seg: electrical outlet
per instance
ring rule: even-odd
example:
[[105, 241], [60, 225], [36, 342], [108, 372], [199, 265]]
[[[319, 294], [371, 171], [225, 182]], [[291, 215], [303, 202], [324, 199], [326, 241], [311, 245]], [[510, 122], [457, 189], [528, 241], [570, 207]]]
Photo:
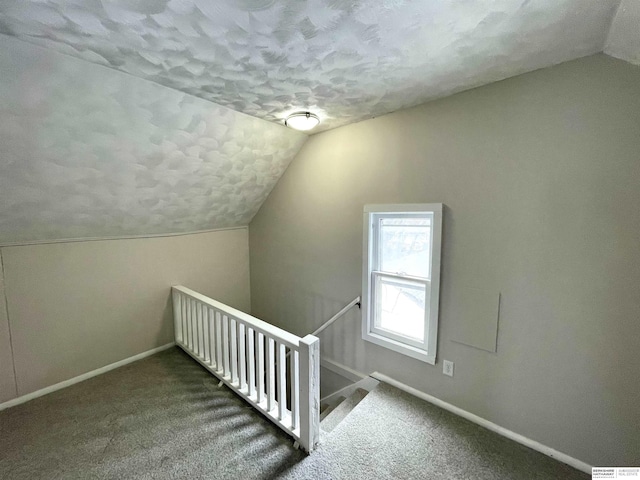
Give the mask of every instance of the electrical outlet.
[[454, 373], [454, 362], [446, 360], [444, 360], [443, 363], [443, 374], [448, 376], [453, 377]]

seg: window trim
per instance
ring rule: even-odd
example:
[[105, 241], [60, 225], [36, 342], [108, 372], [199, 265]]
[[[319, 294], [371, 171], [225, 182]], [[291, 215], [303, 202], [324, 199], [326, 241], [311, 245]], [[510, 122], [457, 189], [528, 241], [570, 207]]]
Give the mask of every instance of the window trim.
[[[430, 364], [436, 364], [440, 278], [442, 226], [442, 219], [443, 203], [433, 203], [431, 204], [369, 204], [364, 206], [363, 221], [363, 253], [362, 294], [362, 338], [368, 341]], [[429, 325], [425, 332], [425, 342], [426, 348], [416, 345], [415, 341], [404, 342], [398, 334], [383, 335], [375, 331], [372, 305], [374, 284], [373, 255], [377, 254], [377, 235], [373, 235], [372, 221], [375, 214], [407, 214], [420, 213], [433, 213], [431, 253], [431, 278], [426, 284], [430, 284], [430, 295], [428, 308], [429, 314]], [[412, 276], [406, 276], [407, 280], [412, 280]]]

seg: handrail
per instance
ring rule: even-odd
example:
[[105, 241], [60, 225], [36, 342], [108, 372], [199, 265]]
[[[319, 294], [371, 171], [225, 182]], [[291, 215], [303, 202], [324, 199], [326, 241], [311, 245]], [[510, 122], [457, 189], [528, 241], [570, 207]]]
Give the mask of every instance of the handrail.
[[[317, 329], [309, 335], [315, 336], [319, 333], [323, 331], [331, 325], [338, 319], [342, 316], [350, 309], [357, 304], [360, 308], [360, 302], [361, 298], [358, 296], [333, 316]], [[286, 359], [290, 356], [291, 352], [287, 352]]]
[[360, 308], [360, 296], [358, 296], [327, 321], [310, 335], [318, 336], [316, 335], [321, 332], [327, 328], [343, 315], [350, 309], [357, 304]]
[[259, 332], [269, 336], [273, 336], [278, 338], [289, 347], [296, 348], [299, 346], [300, 337], [248, 314], [217, 301], [183, 286], [173, 286], [173, 289], [180, 292], [185, 295], [210, 306], [231, 315], [241, 321], [250, 326]]

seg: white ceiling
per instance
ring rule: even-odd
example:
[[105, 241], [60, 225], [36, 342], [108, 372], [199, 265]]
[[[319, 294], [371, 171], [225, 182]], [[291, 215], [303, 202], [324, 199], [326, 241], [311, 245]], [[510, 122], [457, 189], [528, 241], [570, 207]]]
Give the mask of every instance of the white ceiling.
[[65, 53], [129, 73], [263, 119], [279, 121], [290, 111], [310, 108], [323, 118], [319, 131], [390, 112], [459, 91], [604, 50], [608, 36], [607, 53], [638, 61], [638, 25], [625, 18], [624, 11], [638, 11], [639, 0], [625, 0], [613, 25], [623, 33], [608, 32], [620, 0], [208, 0], [1, 0], [0, 5], [0, 32]]
[[368, 0], [0, 0], [0, 244], [62, 239], [175, 233], [247, 225], [308, 136], [276, 124], [289, 112], [310, 108], [324, 119], [318, 131], [369, 118], [500, 79], [604, 50], [611, 55], [640, 65], [640, 0]]
[[0, 244], [74, 238], [105, 237], [175, 233], [248, 225], [288, 165], [308, 137], [301, 133], [235, 111], [157, 84], [0, 35]]

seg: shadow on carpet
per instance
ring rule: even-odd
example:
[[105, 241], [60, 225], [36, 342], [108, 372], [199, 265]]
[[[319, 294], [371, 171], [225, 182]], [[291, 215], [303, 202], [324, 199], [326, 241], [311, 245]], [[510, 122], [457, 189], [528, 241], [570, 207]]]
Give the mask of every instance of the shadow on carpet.
[[0, 477], [4, 480], [29, 479], [285, 479], [341, 479], [552, 480], [585, 480], [589, 476], [383, 383], [370, 393], [325, 438], [311, 457], [293, 448], [292, 440], [226, 387], [218, 388], [216, 379], [177, 347], [65, 389], [0, 412]]
[[260, 479], [275, 478], [288, 467], [306, 457], [303, 453], [294, 449], [289, 438], [226, 387], [218, 388], [216, 379], [181, 351], [175, 348], [0, 413], [0, 479], [158, 479], [171, 478]]

